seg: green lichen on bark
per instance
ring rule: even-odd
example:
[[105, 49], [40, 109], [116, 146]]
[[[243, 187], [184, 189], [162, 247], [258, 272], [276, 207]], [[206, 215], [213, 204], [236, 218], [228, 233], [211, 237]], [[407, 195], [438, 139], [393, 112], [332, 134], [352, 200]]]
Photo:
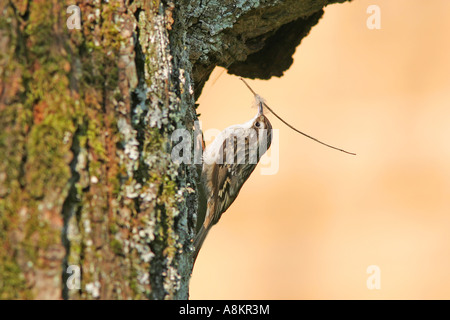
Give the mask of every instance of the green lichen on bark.
[[[90, 54], [89, 60], [82, 63], [95, 77], [80, 78], [78, 85], [81, 96], [89, 94], [89, 101], [92, 107], [85, 105], [89, 117], [76, 133], [77, 144], [73, 149], [77, 159], [72, 165], [73, 176], [78, 178], [73, 182], [72, 194], [66, 201], [65, 219], [68, 231], [65, 235], [68, 253], [65, 265], [81, 265], [83, 270], [82, 287], [90, 290], [66, 291], [68, 298], [150, 298], [154, 299], [187, 298], [187, 284], [182, 294], [179, 294], [178, 260], [180, 255], [188, 255], [183, 246], [189, 239], [179, 236], [178, 216], [181, 210], [187, 216], [177, 165], [170, 160], [171, 141], [170, 134], [184, 117], [179, 105], [184, 102], [174, 92], [173, 70], [165, 18], [160, 12], [164, 12], [162, 3], [134, 1], [129, 7], [118, 6], [108, 11], [105, 4], [94, 4], [81, 8], [87, 21], [83, 26], [84, 36], [81, 52], [86, 49]], [[118, 80], [110, 89], [106, 88], [102, 103], [97, 98], [99, 92], [92, 92], [92, 88], [99, 89], [103, 83], [113, 83], [109, 77]], [[103, 71], [118, 65], [117, 73]], [[105, 47], [109, 48], [107, 61], [102, 54]], [[102, 19], [96, 20], [95, 12], [102, 12]], [[108, 137], [114, 137], [113, 143], [104, 137], [105, 129]], [[95, 268], [100, 263], [108, 268]], [[77, 252], [84, 252], [81, 260]], [[113, 162], [117, 164], [115, 168], [110, 167]], [[106, 264], [105, 259], [115, 261]], [[113, 38], [115, 46], [109, 43]], [[86, 30], [96, 30], [92, 34]], [[189, 109], [185, 104], [184, 112]]]
[[[142, 177], [139, 182], [142, 191], [140, 199], [140, 214], [148, 212], [151, 218], [141, 220], [146, 223], [136, 227], [135, 247], [140, 251], [140, 259], [144, 261], [149, 260], [150, 273], [148, 283], [153, 291], [147, 296], [155, 299], [176, 298], [187, 298], [187, 282], [186, 275], [180, 275], [179, 261], [181, 256], [189, 256], [184, 247], [188, 241], [187, 228], [179, 225], [181, 221], [189, 216], [182, 184], [186, 184], [186, 178], [179, 175], [181, 168], [170, 159], [171, 145], [170, 134], [180, 123], [184, 123], [193, 98], [178, 95], [176, 90], [180, 81], [176, 76], [181, 65], [174, 66], [167, 30], [167, 18], [157, 12], [164, 11], [167, 15], [175, 7], [170, 3], [165, 7], [159, 4], [150, 12], [143, 9], [142, 3], [138, 1], [133, 3], [134, 14], [137, 18], [139, 44], [137, 48], [137, 64], [144, 66], [138, 73], [139, 82], [135, 92], [136, 99], [135, 112], [140, 115], [134, 118], [133, 127], [138, 132], [137, 140], [141, 141], [141, 159], [137, 176]], [[189, 177], [191, 183], [195, 183], [194, 177]], [[182, 267], [190, 273], [191, 267]], [[145, 270], [136, 270], [141, 275]], [[195, 208], [190, 207], [191, 216]], [[139, 174], [140, 169], [145, 172]], [[138, 287], [143, 285], [139, 282]]]
[[[70, 136], [74, 129], [73, 118], [66, 115], [73, 114], [73, 100], [67, 89], [68, 75], [66, 53], [63, 46], [53, 40], [61, 38], [58, 26], [61, 16], [61, 6], [50, 2], [40, 3], [30, 2], [16, 6], [11, 3], [2, 3], [1, 31], [11, 51], [3, 55], [1, 66], [2, 87], [7, 89], [0, 108], [2, 134], [0, 138], [1, 171], [3, 176], [2, 189], [6, 190], [0, 197], [0, 207], [2, 211], [2, 245], [5, 250], [1, 250], [0, 257], [15, 273], [5, 273], [7, 277], [0, 288], [0, 296], [10, 294], [15, 291], [17, 297], [34, 297], [57, 298], [59, 290], [56, 284], [61, 282], [61, 264], [56, 263], [63, 257], [63, 248], [60, 242], [62, 220], [60, 214], [70, 172], [67, 165], [70, 160], [69, 147], [66, 137]], [[8, 286], [8, 283], [23, 283], [23, 279], [26, 284], [19, 289]], [[8, 29], [7, 23], [12, 24], [15, 28]], [[46, 290], [38, 290], [47, 286], [51, 287]], [[8, 278], [14, 274], [16, 279]]]

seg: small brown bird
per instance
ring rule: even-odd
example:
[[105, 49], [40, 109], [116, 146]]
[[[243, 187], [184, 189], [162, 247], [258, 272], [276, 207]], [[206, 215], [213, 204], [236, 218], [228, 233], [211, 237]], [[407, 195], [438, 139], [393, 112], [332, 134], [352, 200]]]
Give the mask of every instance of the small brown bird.
[[264, 103], [257, 98], [258, 106], [258, 112], [254, 118], [243, 124], [231, 126], [222, 131], [210, 145], [205, 150], [203, 154], [203, 164], [201, 176], [200, 204], [206, 203], [206, 208], [199, 208], [199, 218], [202, 218], [202, 210], [206, 212], [204, 220], [199, 219], [198, 230], [194, 240], [194, 246], [193, 259], [195, 260], [204, 241], [211, 227], [217, 223], [223, 214], [235, 200], [244, 184], [254, 170], [261, 157], [270, 147], [272, 140], [272, 127], [270, 122], [264, 114]]
[[205, 150], [203, 154], [203, 162], [201, 173], [201, 181], [199, 189], [199, 202], [197, 232], [194, 241], [194, 249], [193, 256], [194, 262], [211, 227], [217, 223], [223, 214], [235, 200], [244, 184], [255, 168], [260, 159], [269, 148], [272, 141], [272, 127], [270, 122], [264, 114], [264, 107], [278, 119], [294, 131], [327, 147], [352, 155], [356, 154], [333, 146], [323, 142], [297, 129], [275, 113], [255, 91], [248, 85], [244, 79], [240, 78], [254, 95], [258, 108], [258, 113], [254, 118], [244, 124], [231, 126], [222, 131], [214, 141]]

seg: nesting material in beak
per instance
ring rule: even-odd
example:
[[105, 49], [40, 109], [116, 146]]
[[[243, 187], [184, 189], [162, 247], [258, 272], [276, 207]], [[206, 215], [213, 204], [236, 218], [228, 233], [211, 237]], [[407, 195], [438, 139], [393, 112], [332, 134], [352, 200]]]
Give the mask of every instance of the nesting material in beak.
[[258, 108], [258, 115], [263, 115], [263, 114], [268, 112], [268, 111], [265, 107], [264, 109], [265, 103], [265, 99], [262, 97], [256, 94], [254, 97], [255, 98], [254, 103], [254, 107]]

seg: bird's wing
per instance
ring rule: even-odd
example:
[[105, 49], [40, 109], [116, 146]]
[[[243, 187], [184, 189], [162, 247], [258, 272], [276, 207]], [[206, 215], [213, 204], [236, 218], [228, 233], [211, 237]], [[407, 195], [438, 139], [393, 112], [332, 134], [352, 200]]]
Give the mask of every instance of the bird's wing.
[[[206, 221], [204, 222], [213, 225], [218, 222], [221, 216], [229, 207], [234, 201], [238, 195], [243, 185], [255, 168], [257, 164], [251, 164], [247, 161], [249, 152], [248, 144], [238, 144], [236, 138], [231, 146], [233, 148], [234, 156], [232, 163], [227, 163], [227, 155], [230, 151], [225, 142], [222, 147], [223, 149], [223, 163], [214, 163], [212, 168], [211, 177], [211, 196], [208, 203], [212, 202], [214, 204], [211, 208], [213, 214], [208, 218], [212, 221]], [[242, 148], [246, 149], [241, 151], [245, 154], [245, 162], [239, 165], [237, 157], [240, 153]]]

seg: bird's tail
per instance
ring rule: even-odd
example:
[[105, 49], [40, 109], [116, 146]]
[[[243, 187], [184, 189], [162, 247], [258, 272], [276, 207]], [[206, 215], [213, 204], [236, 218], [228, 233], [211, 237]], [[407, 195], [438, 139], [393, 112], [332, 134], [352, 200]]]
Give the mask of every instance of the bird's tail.
[[205, 239], [208, 233], [209, 229], [210, 228], [205, 228], [203, 224], [200, 229], [196, 235], [194, 241], [194, 246], [193, 259], [194, 263], [202, 246]]

